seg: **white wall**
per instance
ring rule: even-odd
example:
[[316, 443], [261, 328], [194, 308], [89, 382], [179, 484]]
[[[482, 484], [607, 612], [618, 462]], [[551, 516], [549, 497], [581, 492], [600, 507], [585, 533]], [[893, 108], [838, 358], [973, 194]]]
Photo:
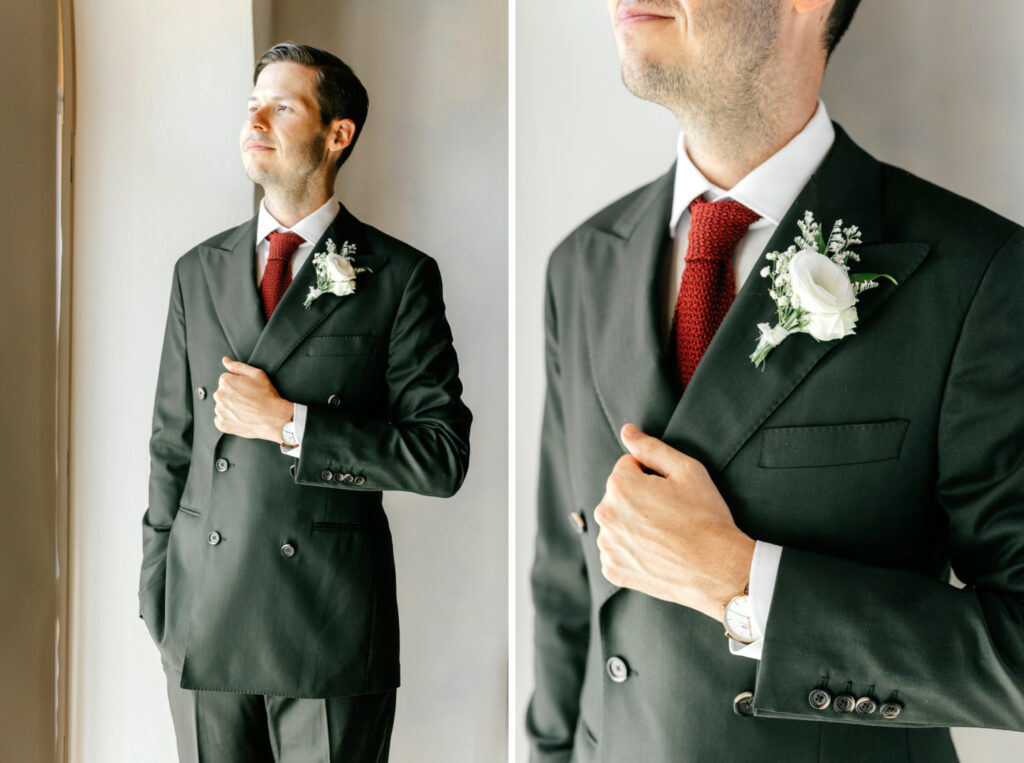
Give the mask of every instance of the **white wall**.
[[273, 3], [272, 40], [290, 39], [328, 49], [350, 64], [368, 89], [370, 106], [365, 129], [338, 179], [339, 198], [362, 219], [434, 256], [441, 267], [447, 315], [452, 327], [467, 402], [473, 413], [470, 466], [465, 484], [455, 497], [444, 501], [397, 493], [384, 496], [394, 538], [402, 638], [402, 686], [399, 693], [391, 757], [399, 763], [475, 763], [504, 761], [507, 747], [508, 578], [507, 449], [508, 434], [507, 247], [507, 10], [504, 3], [455, 0], [410, 3], [405, 0], [310, 0]]
[[[603, 205], [665, 171], [673, 160], [677, 126], [667, 110], [633, 98], [621, 84], [616, 50], [605, 5], [587, 0], [517, 0], [516, 206], [516, 467], [518, 492], [516, 510], [516, 729], [521, 759], [525, 760], [524, 710], [532, 685], [532, 607], [529, 594], [529, 571], [535, 535], [534, 498], [543, 389], [542, 279], [548, 254], [564, 235]], [[823, 96], [831, 114], [867, 150], [1019, 220], [1024, 220], [1024, 152], [1020, 148], [1020, 126], [1024, 121], [1024, 57], [1017, 33], [1024, 21], [1024, 9], [1017, 0], [964, 3], [957, 0], [903, 0], [899, 3], [865, 2], [830, 64]], [[963, 762], [1024, 759], [1024, 734], [972, 729], [953, 732]]]
[[153, 398], [173, 262], [196, 242], [251, 216], [251, 185], [241, 168], [237, 140], [253, 64], [250, 0], [178, 0], [174, 3], [142, 3], [131, 0], [79, 0], [75, 3], [77, 84], [77, 139], [75, 149], [75, 224], [72, 289], [71, 496], [71, 613], [70, 760], [74, 763], [170, 763], [177, 759], [160, 657], [138, 615], [136, 595], [141, 554], [141, 518], [146, 507]]

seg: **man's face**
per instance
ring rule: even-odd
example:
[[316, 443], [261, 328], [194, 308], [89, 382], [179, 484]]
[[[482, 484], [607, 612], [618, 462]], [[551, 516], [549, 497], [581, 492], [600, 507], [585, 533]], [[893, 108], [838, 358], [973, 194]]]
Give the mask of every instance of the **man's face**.
[[315, 96], [315, 69], [293, 62], [276, 62], [266, 66], [260, 73], [248, 102], [248, 117], [241, 127], [240, 146], [243, 164], [250, 179], [265, 188], [272, 186], [285, 189], [304, 187], [311, 175], [325, 173], [336, 160], [336, 156], [329, 156], [325, 148], [330, 127], [323, 124]]
[[676, 111], [707, 111], [702, 104], [738, 91], [756, 88], [772, 65], [777, 52], [782, 5], [780, 0], [607, 0], [620, 56], [624, 84], [637, 96], [663, 104]]

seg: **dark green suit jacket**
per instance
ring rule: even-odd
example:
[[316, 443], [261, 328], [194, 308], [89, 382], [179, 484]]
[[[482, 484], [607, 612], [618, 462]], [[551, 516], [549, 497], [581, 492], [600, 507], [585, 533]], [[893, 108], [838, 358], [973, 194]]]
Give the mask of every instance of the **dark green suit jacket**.
[[[943, 761], [956, 759], [946, 726], [981, 726], [1024, 730], [1024, 284], [1024, 234], [1021, 227], [923, 180], [872, 159], [837, 126], [833, 148], [780, 223], [765, 252], [787, 248], [806, 209], [828, 229], [837, 217], [863, 230], [858, 271], [890, 274], [897, 280], [861, 294], [856, 335], [828, 343], [794, 334], [770, 354], [763, 372], [750, 363], [760, 321], [774, 324], [775, 308], [757, 268], [741, 289], [682, 398], [675, 396], [659, 344], [659, 258], [666, 246], [673, 172], [612, 204], [573, 232], [555, 251], [549, 264], [546, 312], [547, 399], [544, 415], [537, 548], [532, 582], [536, 613], [536, 686], [527, 717], [533, 760], [666, 763], [722, 761]], [[695, 611], [611, 585], [601, 574], [593, 516], [613, 465], [624, 452], [617, 431], [629, 421], [704, 463], [746, 534], [784, 546], [761, 661], [730, 655], [721, 624]], [[808, 693], [817, 688], [903, 703], [896, 719], [811, 708]], [[613, 682], [605, 665], [616, 656], [629, 667], [625, 682]], [[753, 716], [734, 714], [734, 697], [753, 691]], [[950, 566], [967, 586], [962, 591], [947, 583]]]
[[[143, 518], [143, 559], [140, 580], [140, 613], [165, 659], [182, 670], [183, 688], [301, 697], [339, 696], [387, 690], [399, 685], [398, 626], [392, 541], [382, 502], [383, 490], [400, 490], [435, 496], [451, 496], [461, 485], [468, 465], [470, 413], [462, 403], [456, 355], [444, 313], [440, 275], [435, 260], [359, 221], [343, 208], [312, 251], [325, 251], [325, 240], [355, 243], [355, 264], [373, 269], [358, 276], [354, 295], [322, 295], [306, 310], [302, 303], [316, 278], [312, 255], [306, 260], [268, 322], [263, 316], [255, 280], [255, 218], [204, 241], [176, 262], [155, 399], [148, 508]], [[214, 425], [214, 399], [225, 355], [263, 369], [283, 398], [309, 406], [299, 459], [282, 453], [277, 443], [223, 434]]]

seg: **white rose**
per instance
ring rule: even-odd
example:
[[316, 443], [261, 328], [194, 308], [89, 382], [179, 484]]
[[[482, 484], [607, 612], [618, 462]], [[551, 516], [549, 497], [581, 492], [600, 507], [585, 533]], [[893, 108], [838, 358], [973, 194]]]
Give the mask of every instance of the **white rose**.
[[803, 250], [794, 255], [788, 264], [794, 303], [806, 313], [807, 323], [803, 329], [819, 341], [829, 341], [854, 333], [857, 317], [853, 287], [845, 270], [826, 256], [811, 250]]
[[326, 268], [326, 272], [331, 281], [347, 281], [355, 279], [356, 275], [354, 268], [349, 260], [338, 254], [328, 254], [325, 258], [324, 264]]
[[356, 285], [354, 278], [353, 280], [343, 281], [333, 281], [329, 290], [333, 294], [337, 296], [345, 296], [354, 293]]

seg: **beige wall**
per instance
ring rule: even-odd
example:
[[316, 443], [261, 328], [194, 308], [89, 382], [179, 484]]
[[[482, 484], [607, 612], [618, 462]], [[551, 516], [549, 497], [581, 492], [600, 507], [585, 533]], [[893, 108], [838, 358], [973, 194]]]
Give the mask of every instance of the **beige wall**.
[[507, 293], [507, 9], [504, 3], [451, 0], [411, 3], [406, 0], [307, 0], [273, 3], [270, 41], [290, 39], [330, 50], [352, 66], [369, 91], [370, 107], [365, 129], [338, 179], [338, 197], [360, 218], [432, 255], [439, 263], [467, 402], [473, 413], [471, 463], [466, 482], [455, 498], [441, 501], [402, 493], [384, 495], [394, 539], [402, 636], [402, 686], [399, 693], [391, 757], [400, 763], [490, 763], [505, 760], [507, 725], [508, 522], [507, 505]]
[[[521, 475], [516, 505], [516, 598], [517, 614], [516, 734], [524, 751], [523, 713], [532, 687], [532, 616], [528, 575], [536, 524], [534, 497], [543, 390], [542, 339], [543, 274], [547, 256], [561, 238], [592, 213], [624, 193], [666, 171], [673, 160], [677, 127], [668, 111], [631, 97], [622, 85], [610, 23], [604, 4], [586, 0], [517, 0], [516, 311], [516, 471]], [[1024, 52], [1018, 42], [1024, 8], [1018, 0], [965, 3], [960, 0], [902, 0], [898, 2], [865, 2], [829, 66], [823, 96], [830, 113], [862, 146], [880, 156], [1024, 223], [1024, 152], [1020, 147], [1020, 125], [1024, 123]], [[1024, 759], [1024, 734], [974, 729], [953, 732], [963, 763]]]
[[174, 260], [199, 241], [250, 216], [252, 192], [237, 153], [237, 137], [250, 84], [252, 61], [252, 20], [249, 0], [138, 2], [134, 0], [77, 0], [75, 4], [78, 122], [76, 149], [71, 415], [71, 682], [70, 760], [76, 763], [171, 763], [177, 757], [159, 655], [138, 615], [136, 595], [141, 554], [141, 517], [146, 508], [152, 405]]
[[51, 761], [54, 755], [55, 671], [57, 592], [55, 575], [56, 469], [56, 224], [58, 37], [57, 2], [40, 3], [35, 0], [5, 0], [0, 5], [0, 70], [3, 74], [5, 113], [0, 134], [0, 165], [4, 188], [0, 197], [0, 267], [4, 275], [0, 282], [0, 385], [3, 392], [0, 438], [0, 484], [4, 485], [0, 513], [3, 543], [0, 569], [0, 761]]

